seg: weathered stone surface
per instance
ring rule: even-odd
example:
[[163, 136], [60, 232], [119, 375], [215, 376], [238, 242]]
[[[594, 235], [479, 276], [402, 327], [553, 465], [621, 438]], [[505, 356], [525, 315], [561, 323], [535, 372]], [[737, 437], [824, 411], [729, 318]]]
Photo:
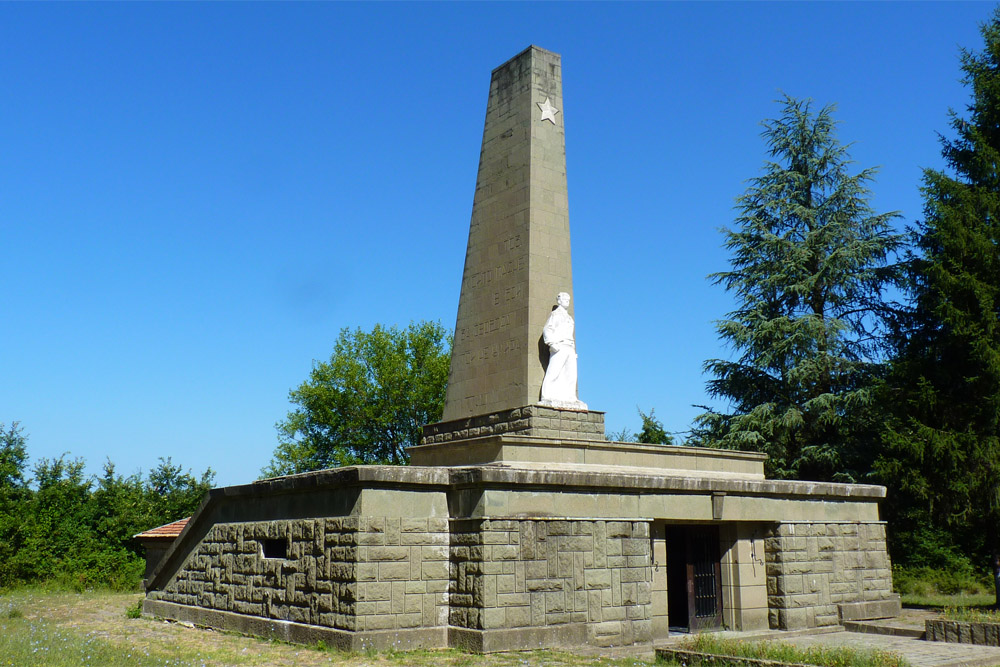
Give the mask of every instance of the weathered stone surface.
[[[570, 439], [605, 442], [604, 412], [570, 411], [542, 406], [530, 406], [531, 415], [522, 416], [524, 411], [530, 408], [518, 408], [425, 425], [422, 430], [421, 444], [426, 445], [465, 440], [490, 435], [508, 435], [535, 436], [559, 440]], [[416, 465], [424, 465], [420, 459], [422, 453], [419, 448], [411, 448], [410, 453], [417, 456]], [[489, 426], [489, 433], [482, 431]]]
[[560, 56], [536, 47], [530, 47], [492, 72], [487, 110], [444, 411], [444, 421], [528, 406], [539, 401], [544, 366], [536, 344], [550, 311], [551, 302], [559, 291], [572, 292]]
[[[217, 524], [211, 528], [180, 571], [162, 590], [150, 591], [150, 599], [220, 611], [259, 615], [272, 619], [354, 631], [385, 630], [416, 627], [413, 614], [422, 612], [425, 604], [444, 608], [440, 615], [447, 616], [446, 603], [438, 591], [446, 590], [450, 575], [445, 547], [385, 546], [384, 541], [399, 541], [401, 519], [383, 517], [345, 518]], [[423, 543], [448, 543], [447, 533], [428, 534], [429, 521], [407, 523], [407, 535], [424, 535]], [[287, 558], [265, 558], [263, 545], [266, 540], [277, 540], [287, 544]], [[235, 547], [235, 535], [241, 536], [242, 551], [249, 552], [238, 559], [225, 560], [217, 555]], [[420, 588], [408, 587], [415, 562]], [[336, 546], [345, 543], [374, 544], [349, 548]]]
[[278, 622], [272, 619], [147, 599], [143, 605], [144, 613], [157, 617], [177, 620], [294, 643], [315, 644], [320, 641], [345, 651], [360, 651], [370, 647], [379, 650], [400, 650], [441, 647], [447, 644], [447, 631], [445, 627], [417, 627], [379, 632], [349, 632], [337, 629], [334, 618], [325, 619], [329, 622], [321, 626], [282, 620]]
[[[613, 636], [614, 640], [602, 641], [602, 645], [632, 643], [636, 637], [649, 637], [648, 623], [637, 632], [632, 624], [650, 619], [649, 583], [651, 575], [648, 537], [636, 539], [635, 535], [649, 535], [644, 521], [555, 520], [484, 520], [453, 522], [453, 563], [457, 563], [457, 578], [452, 582], [451, 609], [467, 606], [467, 610], [451, 614], [451, 621], [469, 629], [485, 631], [500, 627], [500, 615], [490, 612], [492, 608], [504, 610], [503, 627], [513, 627], [517, 624], [538, 628], [587, 623], [615, 629], [600, 636]], [[605, 551], [608, 545], [605, 539], [595, 540], [594, 534], [605, 536], [622, 551], [626, 541], [638, 560], [614, 567], [594, 557], [595, 550]], [[491, 571], [489, 559], [498, 557], [506, 564], [513, 562], [513, 575]], [[476, 553], [480, 563], [468, 561], [473, 555], [466, 545], [474, 542], [499, 544]], [[599, 594], [602, 589], [614, 593], [606, 598]], [[610, 531], [607, 523], [615, 523]], [[473, 606], [481, 613], [473, 613]]]
[[[889, 617], [899, 615], [899, 596], [892, 593], [891, 577], [887, 569], [888, 563], [884, 539], [884, 526], [881, 522], [791, 523], [773, 523], [764, 535], [768, 601], [771, 627], [786, 630], [837, 624], [842, 621]], [[867, 557], [856, 558], [858, 550]]]

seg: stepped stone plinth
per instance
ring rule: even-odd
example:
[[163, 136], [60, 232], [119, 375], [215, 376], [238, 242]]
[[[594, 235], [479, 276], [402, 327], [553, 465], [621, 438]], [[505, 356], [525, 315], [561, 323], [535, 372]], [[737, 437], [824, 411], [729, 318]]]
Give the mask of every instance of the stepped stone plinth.
[[423, 426], [421, 445], [437, 444], [466, 439], [494, 435], [523, 435], [554, 439], [605, 441], [604, 413], [596, 411], [578, 411], [535, 405]]

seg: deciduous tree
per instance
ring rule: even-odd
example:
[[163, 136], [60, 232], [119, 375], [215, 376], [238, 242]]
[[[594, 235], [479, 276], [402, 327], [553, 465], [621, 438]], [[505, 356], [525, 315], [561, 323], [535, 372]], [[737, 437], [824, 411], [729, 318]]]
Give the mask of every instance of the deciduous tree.
[[376, 325], [370, 332], [345, 329], [341, 331], [328, 362], [315, 362], [308, 380], [290, 392], [290, 400], [298, 406], [277, 426], [280, 441], [271, 463], [263, 472], [267, 477], [351, 464], [405, 464], [409, 460], [404, 448], [419, 443], [422, 425], [438, 421], [442, 413], [450, 359], [451, 336], [438, 322], [410, 323], [406, 329]]
[[0, 586], [10, 582], [15, 578], [14, 558], [24, 541], [25, 500], [29, 494], [25, 472], [27, 460], [26, 439], [18, 423], [14, 421], [8, 428], [0, 422]]
[[115, 473], [114, 465], [108, 461], [100, 478], [95, 479], [84, 474], [84, 460], [65, 455], [52, 459], [41, 459], [35, 463], [31, 480], [26, 477], [27, 458], [26, 438], [16, 422], [8, 428], [0, 427], [0, 587], [30, 583], [47, 582], [79, 589], [102, 585], [121, 590], [134, 590], [139, 584], [144, 567], [141, 548], [131, 537], [136, 533], [192, 514], [211, 485], [215, 474], [209, 469], [199, 479], [163, 458], [146, 479], [139, 473], [124, 477]]

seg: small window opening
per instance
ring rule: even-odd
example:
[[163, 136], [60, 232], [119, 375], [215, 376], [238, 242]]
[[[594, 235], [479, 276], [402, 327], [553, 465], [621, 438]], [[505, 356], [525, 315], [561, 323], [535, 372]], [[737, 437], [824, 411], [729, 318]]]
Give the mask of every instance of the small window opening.
[[261, 543], [263, 557], [273, 559], [287, 559], [288, 555], [288, 544], [287, 539], [263, 539]]

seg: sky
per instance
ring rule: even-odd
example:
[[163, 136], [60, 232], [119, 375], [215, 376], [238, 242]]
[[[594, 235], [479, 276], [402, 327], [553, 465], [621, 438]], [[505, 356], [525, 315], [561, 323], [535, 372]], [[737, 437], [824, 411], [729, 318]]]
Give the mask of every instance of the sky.
[[292, 409], [287, 393], [307, 378], [314, 360], [327, 360], [340, 329], [435, 320], [454, 327], [491, 70], [532, 44], [561, 53], [580, 398], [605, 414], [608, 431], [639, 428], [638, 408], [655, 411], [669, 431], [684, 432], [706, 403], [704, 361], [734, 354], [718, 338], [713, 324], [734, 308], [732, 297], [706, 277], [729, 266], [720, 230], [734, 222], [734, 202], [767, 159], [759, 122], [777, 116], [782, 94], [838, 105], [839, 134], [859, 168], [881, 167], [871, 192], [876, 211], [901, 211], [900, 225], [921, 219], [921, 169], [943, 167], [938, 133], [949, 135], [948, 109], [964, 110], [970, 99], [959, 68], [959, 48], [980, 49], [979, 25], [995, 10], [990, 3], [668, 3], [124, 3], [0, 3], [0, 423], [21, 422], [31, 458], [82, 457], [95, 475], [109, 459], [120, 473], [147, 472], [164, 456], [197, 474], [211, 467], [220, 486], [255, 480], [277, 446], [276, 424]]

